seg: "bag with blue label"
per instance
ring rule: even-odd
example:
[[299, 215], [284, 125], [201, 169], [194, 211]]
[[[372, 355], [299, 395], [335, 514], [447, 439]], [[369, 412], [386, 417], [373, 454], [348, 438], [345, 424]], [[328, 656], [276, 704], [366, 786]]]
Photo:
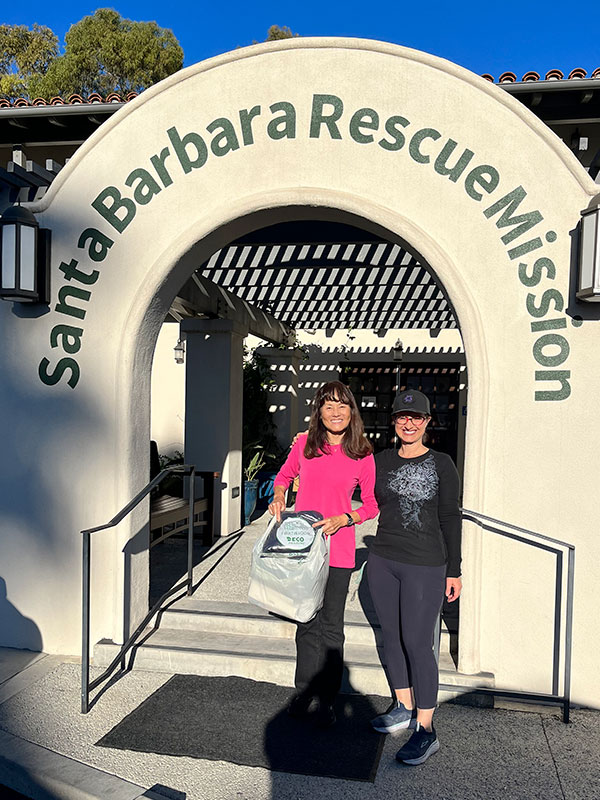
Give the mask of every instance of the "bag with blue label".
[[309, 622], [322, 607], [329, 567], [329, 550], [326, 538], [319, 529], [312, 527], [313, 523], [324, 519], [320, 513], [312, 511], [295, 512], [282, 512], [280, 524], [274, 516], [262, 537], [258, 539], [253, 549], [248, 597], [249, 601], [278, 615], [300, 622]]

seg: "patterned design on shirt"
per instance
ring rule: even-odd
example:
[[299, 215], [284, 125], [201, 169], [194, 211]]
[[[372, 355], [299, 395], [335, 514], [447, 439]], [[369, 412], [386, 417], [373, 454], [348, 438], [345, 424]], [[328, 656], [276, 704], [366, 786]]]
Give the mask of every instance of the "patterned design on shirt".
[[388, 489], [397, 496], [401, 511], [407, 525], [421, 531], [423, 524], [419, 514], [425, 502], [436, 496], [439, 484], [439, 478], [435, 466], [435, 462], [431, 453], [424, 461], [417, 463], [408, 463], [390, 473], [388, 481]]

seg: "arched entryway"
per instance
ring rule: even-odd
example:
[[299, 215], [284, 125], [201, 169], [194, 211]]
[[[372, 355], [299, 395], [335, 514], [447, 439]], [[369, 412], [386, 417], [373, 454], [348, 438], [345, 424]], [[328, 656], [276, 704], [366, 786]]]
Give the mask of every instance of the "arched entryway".
[[[484, 80], [432, 56], [376, 42], [305, 39], [247, 48], [190, 68], [151, 89], [108, 122], [79, 151], [35, 210], [42, 225], [52, 230], [52, 303], [48, 313], [31, 320], [4, 311], [1, 320], [8, 347], [1, 356], [10, 381], [3, 403], [3, 417], [10, 421], [5, 458], [19, 464], [24, 444], [32, 460], [35, 494], [13, 483], [4, 521], [20, 534], [2, 549], [2, 559], [15, 564], [26, 550], [25, 585], [44, 584], [43, 592], [16, 591], [24, 612], [36, 619], [49, 651], [74, 652], [79, 642], [79, 530], [97, 523], [126, 502], [148, 479], [149, 369], [156, 337], [172, 298], [197, 265], [245, 231], [244, 220], [290, 207], [331, 208], [381, 227], [414, 247], [439, 276], [461, 321], [470, 374], [469, 421], [466, 444], [465, 505], [575, 542], [594, 551], [587, 532], [596, 524], [593, 479], [578, 476], [578, 460], [564, 440], [544, 459], [539, 452], [566, 419], [585, 412], [589, 396], [600, 389], [589, 368], [594, 322], [573, 320], [570, 234], [597, 189], [567, 149], [525, 109]], [[481, 632], [480, 613], [497, 614], [504, 580], [515, 575], [537, 585], [536, 565], [506, 561], [497, 545], [482, 545], [479, 534], [466, 530], [464, 570], [469, 579], [463, 608], [471, 633], [461, 651], [466, 671], [497, 662], [508, 643]], [[132, 584], [124, 590], [123, 549], [146, 528], [143, 513], [111, 538], [96, 543], [96, 635], [120, 640], [125, 616], [138, 620], [147, 602], [147, 555], [132, 548]], [[593, 697], [591, 668], [582, 654], [579, 692]], [[582, 566], [575, 603], [583, 603], [589, 575]], [[516, 596], [503, 613], [517, 623], [521, 613]], [[584, 616], [578, 614], [577, 637], [589, 642]], [[565, 495], [579, 508], [577, 524], [566, 510]], [[600, 444], [600, 431], [594, 430], [587, 441], [593, 453]], [[512, 683], [531, 682], [531, 664]], [[509, 446], [519, 431], [518, 466]], [[60, 619], [48, 611], [60, 600], [65, 610]], [[541, 651], [548, 647], [544, 634], [535, 632]], [[30, 423], [44, 406], [44, 424]]]
[[[239, 468], [231, 470], [231, 453], [242, 451], [246, 466], [258, 449], [267, 458], [265, 477], [281, 464], [294, 434], [307, 426], [310, 399], [319, 383], [339, 379], [350, 385], [361, 408], [366, 432], [376, 452], [394, 444], [391, 409], [396, 390], [411, 388], [428, 392], [435, 415], [429, 433], [430, 445], [451, 455], [463, 475], [467, 395], [466, 361], [456, 314], [432, 268], [399, 237], [366, 221], [330, 208], [288, 207], [276, 210], [272, 216], [279, 221], [269, 225], [269, 210], [244, 221], [246, 227], [259, 225], [216, 252], [194, 272], [172, 302], [157, 343], [152, 372], [152, 437], [162, 455], [185, 450], [185, 460], [203, 470], [217, 470], [223, 477], [219, 506], [225, 510], [220, 529], [223, 536], [239, 528], [241, 492]], [[268, 420], [257, 413], [253, 395], [243, 397], [244, 432], [241, 443], [242, 392], [232, 386], [232, 371], [237, 369], [240, 381], [242, 339], [247, 355], [254, 350], [272, 375], [267, 404], [274, 416]], [[158, 580], [162, 587], [161, 552], [168, 563], [179, 564], [178, 578], [185, 568], [185, 553], [169, 558], [183, 547], [183, 541], [154, 545], [151, 576], [151, 595]], [[253, 324], [267, 315], [271, 323], [260, 327], [266, 337], [275, 336], [268, 347], [258, 347], [262, 339]], [[294, 330], [291, 339], [277, 337], [281, 322]], [[174, 363], [173, 349], [179, 340], [184, 350]], [[236, 330], [222, 320], [237, 321]]]

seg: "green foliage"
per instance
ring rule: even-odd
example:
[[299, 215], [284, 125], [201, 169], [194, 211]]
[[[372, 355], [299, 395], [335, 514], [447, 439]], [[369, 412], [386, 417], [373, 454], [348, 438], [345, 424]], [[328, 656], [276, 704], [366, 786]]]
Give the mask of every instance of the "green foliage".
[[273, 41], [278, 40], [298, 37], [300, 35], [292, 32], [289, 27], [285, 26], [281, 27], [277, 25], [272, 25], [268, 31], [267, 37], [265, 41]]
[[256, 455], [262, 455], [265, 461], [259, 468], [266, 466], [272, 468], [276, 467], [281, 459], [283, 452], [276, 438], [276, 427], [274, 423], [272, 414], [269, 410], [270, 401], [269, 392], [269, 387], [275, 384], [270, 368], [265, 359], [254, 351], [244, 360], [243, 426], [243, 460], [244, 470], [246, 474]]
[[119, 13], [111, 9], [98, 9], [93, 16], [86, 16], [67, 31], [65, 53], [53, 61], [44, 77], [35, 85], [36, 93], [47, 98], [55, 95], [86, 94], [97, 92], [104, 96], [114, 91], [122, 95], [132, 91], [140, 91], [170, 75], [181, 68], [183, 63], [183, 51], [172, 31], [159, 27], [156, 22], [135, 22], [121, 17]]
[[34, 24], [31, 29], [23, 25], [10, 25], [2, 24], [0, 28], [0, 96], [10, 99], [30, 95], [30, 84], [44, 77], [52, 61], [58, 56], [58, 38], [50, 28]]
[[125, 95], [132, 91], [139, 92], [180, 69], [183, 63], [183, 51], [172, 31], [159, 27], [156, 22], [136, 22], [122, 18], [118, 12], [111, 9], [99, 9], [91, 16], [87, 16], [69, 28], [65, 38], [66, 44], [64, 54], [59, 55], [58, 37], [48, 28], [34, 24], [31, 30], [24, 26], [0, 25], [0, 96], [15, 98], [19, 96], [49, 99], [54, 96], [85, 95], [95, 92], [105, 96], [112, 92]]
[[[155, 491], [158, 496], [169, 495], [176, 497], [183, 497], [183, 479], [182, 475], [174, 474], [163, 480], [159, 486]], [[161, 471], [170, 467], [184, 465], [184, 454], [180, 451], [175, 450], [171, 455], [159, 455], [160, 467]]]
[[166, 455], [160, 454], [159, 457], [160, 467], [162, 471], [172, 466], [184, 465], [184, 454], [180, 451], [176, 450], [170, 455]]
[[255, 479], [257, 474], [265, 465], [265, 453], [258, 449], [247, 465], [244, 470], [246, 480], [251, 481]]

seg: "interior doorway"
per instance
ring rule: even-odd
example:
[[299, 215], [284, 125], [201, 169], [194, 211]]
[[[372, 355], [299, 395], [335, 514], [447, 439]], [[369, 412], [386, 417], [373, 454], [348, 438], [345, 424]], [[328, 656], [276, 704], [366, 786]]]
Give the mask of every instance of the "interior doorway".
[[[304, 429], [307, 417], [307, 402], [319, 383], [338, 378], [349, 384], [355, 394], [375, 451], [394, 445], [389, 412], [397, 390], [416, 387], [430, 396], [434, 413], [430, 445], [451, 455], [463, 475], [467, 385], [466, 359], [456, 312], [434, 271], [408, 243], [362, 219], [330, 209], [319, 209], [319, 218], [309, 216], [313, 209], [277, 209], [277, 216], [288, 218], [270, 225], [268, 212], [260, 214], [262, 224], [217, 249], [197, 267], [189, 281], [209, 281], [224, 292], [292, 327], [304, 354], [299, 366], [298, 405], [295, 431]], [[160, 358], [155, 354], [153, 385], [165, 376], [165, 358], [171, 375], [179, 375], [180, 395], [169, 400], [171, 418], [181, 420], [181, 441], [185, 440], [186, 417], [183, 375], [188, 363], [176, 364], [176, 347], [185, 348], [185, 334], [179, 334], [179, 327], [185, 318], [203, 316], [190, 301], [190, 294], [185, 285], [173, 300], [163, 328], [170, 332]], [[161, 398], [153, 387], [152, 417], [154, 437], [161, 448], [160, 436], [154, 429], [156, 419], [165, 417], [164, 379]], [[286, 386], [273, 389], [273, 409], [286, 406]], [[458, 617], [446, 608], [448, 629], [458, 634]], [[250, 349], [262, 343], [251, 336], [245, 342]]]

